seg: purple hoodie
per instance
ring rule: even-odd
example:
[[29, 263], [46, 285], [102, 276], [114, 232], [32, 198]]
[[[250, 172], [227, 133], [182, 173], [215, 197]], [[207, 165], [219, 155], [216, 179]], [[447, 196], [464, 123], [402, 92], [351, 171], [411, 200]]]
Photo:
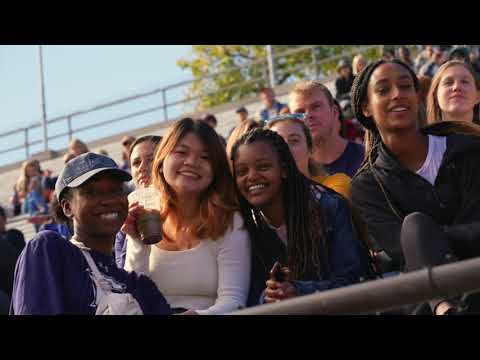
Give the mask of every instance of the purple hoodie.
[[[19, 258], [16, 266], [13, 291], [10, 309], [10, 314], [35, 315], [77, 314], [94, 315], [96, 310], [95, 295], [95, 285], [90, 276], [90, 269], [80, 249], [54, 232], [46, 230], [39, 233], [28, 243]], [[117, 267], [113, 257], [91, 250], [90, 253], [99, 270], [112, 284], [114, 292], [129, 293], [137, 300], [144, 314], [155, 314], [164, 315], [172, 313], [171, 308], [152, 280], [144, 275], [126, 271]]]

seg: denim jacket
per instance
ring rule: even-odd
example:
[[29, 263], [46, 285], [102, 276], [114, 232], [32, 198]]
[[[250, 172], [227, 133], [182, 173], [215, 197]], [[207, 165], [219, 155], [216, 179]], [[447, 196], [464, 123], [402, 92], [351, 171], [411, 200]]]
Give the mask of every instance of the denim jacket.
[[321, 197], [320, 202], [326, 216], [327, 236], [330, 246], [329, 263], [330, 265], [329, 274], [325, 274], [317, 281], [293, 281], [299, 295], [304, 295], [357, 283], [361, 281], [367, 277], [368, 269], [368, 260], [360, 245], [360, 241], [353, 226], [348, 206], [346, 201], [337, 196], [327, 193], [323, 193]]
[[[287, 106], [286, 104], [276, 101], [273, 105], [273, 107], [276, 113], [277, 116], [283, 108]], [[265, 122], [269, 120], [269, 109], [265, 108], [260, 111], [260, 120], [265, 121]]]
[[[321, 291], [342, 287], [360, 282], [368, 276], [368, 258], [366, 252], [362, 247], [352, 223], [350, 210], [346, 200], [339, 195], [328, 190], [317, 191], [317, 198], [325, 216], [326, 233], [329, 251], [328, 258], [329, 267], [326, 272], [318, 275], [317, 279], [307, 281], [297, 280], [293, 282], [299, 296]], [[266, 287], [265, 283], [269, 276], [269, 271], [273, 264], [266, 264], [268, 269], [262, 269], [258, 266], [252, 266], [252, 283], [249, 301], [255, 299], [252, 303], [263, 303], [263, 291]], [[251, 262], [255, 263], [259, 256], [254, 253]], [[275, 255], [269, 260], [275, 262]], [[268, 256], [264, 256], [265, 260], [269, 261]], [[286, 256], [286, 247], [284, 249]]]

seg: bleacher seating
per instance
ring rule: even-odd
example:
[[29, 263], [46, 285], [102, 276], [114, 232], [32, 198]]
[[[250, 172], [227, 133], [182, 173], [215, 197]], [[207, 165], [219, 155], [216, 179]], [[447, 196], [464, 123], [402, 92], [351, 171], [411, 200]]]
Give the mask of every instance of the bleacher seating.
[[[257, 96], [246, 100], [218, 107], [216, 111], [208, 111], [216, 116], [218, 120], [217, 131], [226, 138], [233, 127], [236, 126], [236, 117], [235, 110], [240, 106], [244, 106], [248, 108], [250, 118], [256, 115], [262, 106]], [[0, 203], [4, 205], [8, 205], [8, 200], [12, 193], [12, 189], [20, 173], [20, 168], [1, 173], [2, 183], [5, 185], [0, 188]], [[34, 226], [28, 222], [26, 215], [22, 215], [8, 219], [7, 228], [15, 228], [23, 232], [27, 242], [35, 235]], [[120, 140], [102, 143], [97, 146], [92, 146], [88, 143], [88, 139], [82, 139], [90, 146], [91, 151], [106, 150], [111, 158], [112, 157], [117, 163], [122, 164], [122, 149], [120, 144]], [[137, 137], [150, 134], [157, 135], [162, 135], [168, 127], [176, 119], [168, 122], [162, 122], [153, 127], [132, 130], [127, 134]], [[40, 162], [43, 169], [50, 169], [54, 175], [57, 175], [63, 166], [63, 157], [57, 157], [57, 158]], [[293, 87], [293, 83], [276, 88], [277, 100], [286, 103], [288, 102], [288, 92]], [[333, 85], [333, 81], [326, 84], [332, 91]], [[115, 137], [119, 139], [128, 133], [123, 133]]]

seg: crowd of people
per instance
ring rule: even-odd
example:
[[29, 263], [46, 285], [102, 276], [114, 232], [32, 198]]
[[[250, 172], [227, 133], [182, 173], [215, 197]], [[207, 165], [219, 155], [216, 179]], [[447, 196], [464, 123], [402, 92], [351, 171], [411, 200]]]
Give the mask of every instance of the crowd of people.
[[[381, 59], [369, 62], [362, 54], [338, 62], [334, 95], [321, 81], [301, 80], [288, 93], [288, 103], [279, 103], [272, 88], [263, 88], [258, 92], [263, 108], [251, 118], [246, 107], [236, 109], [237, 123], [225, 140], [215, 129], [219, 120], [211, 113], [198, 119], [184, 118], [171, 125], [162, 136], [123, 137], [123, 163], [119, 165], [104, 153], [91, 152], [79, 139], [71, 142], [62, 170], [56, 179], [41, 170], [38, 161], [26, 161], [15, 189], [15, 207], [36, 219], [37, 235], [25, 244], [22, 233], [5, 230], [6, 213], [0, 210], [1, 255], [13, 255], [3, 263], [0, 305], [11, 314], [155, 314], [200, 315], [227, 314], [236, 310], [328, 290], [479, 256], [478, 244], [480, 193], [476, 191], [480, 170], [476, 163], [480, 155], [479, 101], [480, 97], [478, 48], [425, 46], [414, 61], [407, 46], [385, 50]], [[453, 298], [435, 298], [427, 303], [406, 305], [392, 313], [445, 315], [480, 313], [480, 295], [467, 294]]]

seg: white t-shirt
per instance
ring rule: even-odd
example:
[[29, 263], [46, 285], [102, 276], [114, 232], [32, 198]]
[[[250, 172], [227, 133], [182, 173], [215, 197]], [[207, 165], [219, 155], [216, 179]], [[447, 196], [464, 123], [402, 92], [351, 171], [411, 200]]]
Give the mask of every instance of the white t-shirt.
[[246, 305], [250, 282], [250, 240], [247, 232], [243, 225], [242, 217], [238, 212], [234, 214], [233, 227], [227, 231], [223, 237], [216, 240], [201, 240], [199, 245], [191, 249], [180, 251], [169, 251], [161, 249], [156, 246], [144, 245], [140, 242], [128, 237], [125, 267], [127, 271], [134, 271], [143, 273], [151, 278], [165, 297], [171, 308], [181, 308], [192, 309], [201, 315], [211, 315], [228, 313]]
[[438, 174], [439, 169], [447, 146], [446, 141], [446, 137], [442, 137], [438, 136], [428, 135], [428, 153], [426, 159], [424, 163], [420, 169], [415, 172], [424, 178], [428, 181], [433, 185]]

